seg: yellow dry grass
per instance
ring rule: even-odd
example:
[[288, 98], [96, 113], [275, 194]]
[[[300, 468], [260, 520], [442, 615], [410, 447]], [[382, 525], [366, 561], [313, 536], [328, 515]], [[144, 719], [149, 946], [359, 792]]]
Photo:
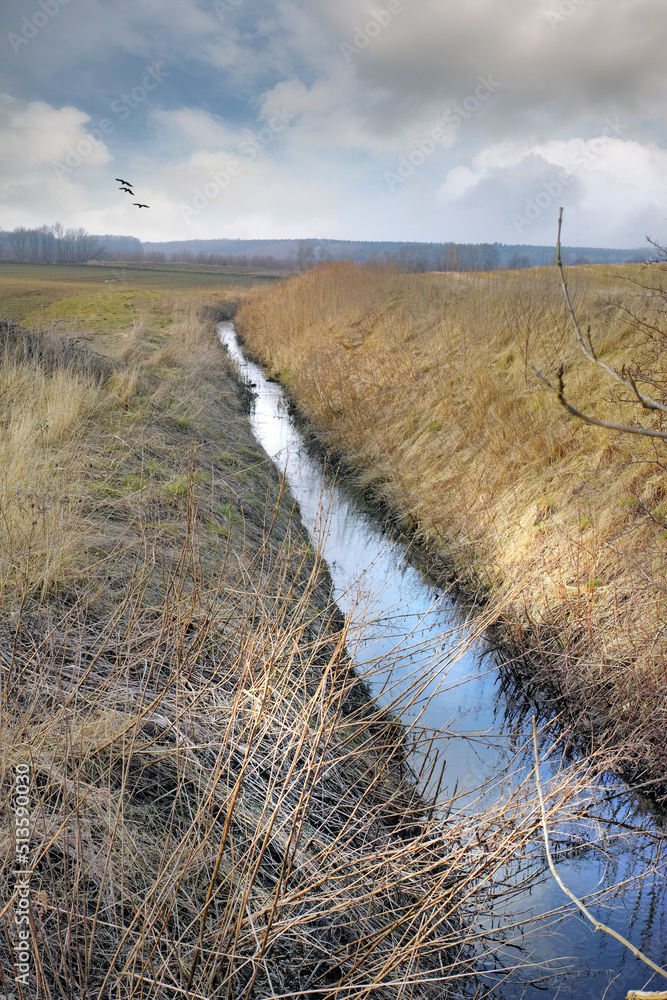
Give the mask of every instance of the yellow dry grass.
[[[485, 931], [474, 920], [493, 903], [497, 916], [513, 894], [510, 873], [532, 858], [539, 873], [539, 814], [530, 776], [480, 812], [462, 812], [455, 801], [435, 807], [417, 794], [405, 753], [429, 737], [403, 730], [365, 693], [345, 654], [346, 633], [335, 628], [335, 612], [317, 593], [316, 573], [300, 584], [268, 542], [262, 554], [262, 587], [249, 574], [235, 587], [213, 583], [192, 587], [193, 577], [207, 578], [198, 551], [196, 519], [156, 608], [145, 608], [142, 593], [150, 566], [144, 563], [108, 618], [92, 622], [78, 607], [61, 617], [27, 615], [12, 627], [0, 627], [0, 665], [2, 669], [0, 786], [10, 820], [0, 836], [0, 916], [11, 924], [19, 909], [11, 807], [17, 767], [28, 769], [31, 824], [29, 883], [33, 900], [29, 984], [52, 998], [166, 996], [221, 998], [319, 996], [337, 1000], [459, 997], [462, 980], [473, 974], [473, 958], [493, 951], [504, 934]], [[587, 787], [586, 775], [567, 772], [549, 784], [547, 812], [552, 825], [575, 816]], [[0, 937], [0, 969], [8, 981], [19, 971], [12, 962], [11, 937]]]
[[[625, 747], [620, 766], [633, 771], [665, 767], [666, 625], [667, 513], [664, 445], [587, 426], [567, 414], [534, 374], [530, 363], [552, 376], [563, 362], [568, 398], [586, 412], [601, 419], [656, 425], [657, 418], [641, 410], [615, 382], [584, 358], [576, 343], [554, 269], [490, 274], [402, 275], [336, 263], [281, 285], [242, 309], [237, 324], [248, 346], [287, 386], [325, 444], [342, 455], [369, 489], [416, 538], [441, 555], [469, 585], [497, 596], [519, 589], [507, 622], [520, 649], [538, 651], [544, 669], [533, 663], [530, 670], [558, 689], [587, 731]], [[662, 301], [626, 279], [642, 279], [640, 269], [578, 268], [569, 273], [583, 330], [589, 325], [597, 351], [617, 369], [640, 360], [661, 393], [665, 383], [658, 350], [618, 304], [658, 325]]]
[[[186, 434], [205, 422], [206, 409], [216, 405], [213, 382], [217, 373], [227, 378], [228, 368], [215, 337], [214, 318], [221, 301], [220, 289], [148, 292], [138, 297], [134, 313], [124, 316], [126, 292], [103, 289], [107, 312], [117, 320], [114, 326], [98, 329], [95, 296], [82, 305], [79, 295], [58, 300], [61, 311], [74, 310], [75, 319], [31, 331], [0, 320], [0, 605], [60, 592], [87, 580], [100, 557], [99, 538], [106, 535], [106, 548], [112, 538], [128, 550], [135, 545], [143, 516], [164, 495], [165, 483], [186, 475], [188, 449], [180, 440], [162, 456], [160, 444], [167, 442], [174, 423]], [[226, 308], [239, 297], [252, 295], [252, 290], [230, 288]]]
[[8, 586], [25, 592], [37, 589], [43, 592], [54, 585], [74, 560], [79, 535], [72, 509], [72, 495], [77, 492], [82, 461], [81, 450], [86, 424], [103, 405], [102, 394], [94, 379], [60, 367], [49, 370], [37, 361], [23, 359], [6, 344], [0, 363], [0, 509], [0, 604]]
[[[427, 744], [431, 735], [402, 729], [372, 698], [350, 667], [344, 622], [331, 600], [330, 585], [276, 470], [252, 439], [238, 386], [216, 339], [214, 315], [181, 294], [147, 303], [141, 315], [115, 329], [82, 335], [81, 327], [36, 334], [3, 326], [0, 365], [2, 443], [0, 643], [0, 796], [5, 814], [0, 839], [0, 979], [7, 994], [19, 969], [12, 945], [21, 899], [16, 873], [19, 808], [31, 813], [29, 852], [31, 911], [27, 994], [63, 998], [318, 996], [339, 1000], [433, 998], [459, 993], [473, 956], [496, 949], [498, 936], [475, 924], [475, 914], [501, 908], [516, 857], [522, 883], [526, 856], [539, 863], [539, 811], [529, 776], [475, 815], [455, 801], [436, 805], [418, 796], [406, 754]], [[585, 769], [556, 775], [546, 792], [549, 822], [576, 817], [591, 774]], [[18, 802], [17, 769], [28, 775], [28, 807]], [[418, 677], [406, 701], [419, 695]]]

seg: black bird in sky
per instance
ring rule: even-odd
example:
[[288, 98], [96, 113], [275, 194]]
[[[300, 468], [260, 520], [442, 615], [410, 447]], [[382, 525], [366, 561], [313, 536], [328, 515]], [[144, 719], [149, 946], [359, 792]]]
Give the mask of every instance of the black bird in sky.
[[132, 191], [130, 187], [122, 187], [119, 189], [134, 196], [134, 192]]
[[135, 205], [140, 208], [147, 207], [145, 208], [151, 207], [146, 204], [138, 203], [132, 203]]
[[130, 187], [132, 186], [131, 182], [129, 182], [120, 178], [114, 178], [122, 185], [126, 185], [124, 186]]

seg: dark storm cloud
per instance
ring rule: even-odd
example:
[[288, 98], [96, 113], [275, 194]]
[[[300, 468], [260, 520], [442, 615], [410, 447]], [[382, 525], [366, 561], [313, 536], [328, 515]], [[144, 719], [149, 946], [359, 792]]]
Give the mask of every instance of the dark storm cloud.
[[[663, 217], [667, 25], [663, 0], [355, 0], [25, 0], [0, 12], [0, 91], [6, 92], [0, 139], [14, 160], [0, 165], [0, 183], [7, 224], [38, 221], [33, 215], [52, 203], [54, 218], [67, 205], [74, 222], [121, 232], [128, 226], [124, 205], [105, 187], [119, 161], [145, 184], [147, 201], [163, 206], [141, 225], [157, 227], [161, 237], [229, 233], [288, 235], [317, 219], [318, 235], [427, 239], [467, 238], [515, 240], [541, 233], [542, 217], [518, 234], [509, 219], [564, 171], [573, 178], [564, 192], [583, 227], [601, 227], [588, 242], [640, 242], [647, 217]], [[232, 184], [196, 216], [197, 233], [182, 231], [178, 205], [192, 202], [194, 190], [224, 174], [233, 158], [243, 167]], [[239, 149], [279, 113], [289, 124], [248, 163]], [[52, 167], [91, 143], [91, 152], [68, 174]], [[611, 197], [621, 206], [612, 219], [603, 202]], [[142, 83], [151, 67], [157, 67], [161, 79]]]
[[[429, 105], [456, 99], [467, 92], [479, 74], [492, 74], [503, 83], [502, 100], [498, 101], [492, 121], [483, 123], [489, 137], [546, 136], [556, 128], [568, 128], [587, 118], [600, 118], [617, 111], [632, 117], [650, 117], [662, 112], [667, 81], [667, 19], [663, 0], [515, 0], [449, 0], [404, 0], [390, 22], [381, 24], [380, 12], [388, 9], [388, 3], [360, 3], [355, 0], [326, 0], [324, 6], [333, 29], [352, 50], [342, 48], [342, 54], [354, 67], [359, 87], [372, 96], [379, 88], [394, 105], [395, 119], [405, 124]], [[366, 41], [367, 29], [376, 20], [381, 29]], [[367, 114], [372, 117], [373, 100], [367, 100]]]

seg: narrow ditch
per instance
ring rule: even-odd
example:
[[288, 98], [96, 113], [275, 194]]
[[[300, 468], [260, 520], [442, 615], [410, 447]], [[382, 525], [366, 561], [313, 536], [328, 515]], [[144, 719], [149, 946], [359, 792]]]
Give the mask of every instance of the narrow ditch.
[[[418, 692], [409, 720], [434, 730], [428, 761], [416, 754], [414, 765], [429, 793], [434, 793], [443, 763], [440, 791], [443, 801], [457, 794], [457, 808], [508, 789], [508, 782], [518, 788], [531, 772], [530, 725], [523, 703], [515, 701], [485, 634], [473, 635], [464, 608], [436, 588], [423, 571], [419, 554], [406, 551], [405, 542], [391, 538], [354, 488], [328, 470], [321, 456], [314, 454], [289, 415], [287, 398], [280, 386], [265, 377], [260, 367], [244, 357], [231, 321], [219, 324], [219, 336], [255, 395], [249, 418], [256, 438], [281, 471], [300, 506], [302, 520], [328, 564], [340, 608], [353, 624], [354, 659], [387, 704], [408, 691]], [[645, 803], [616, 782], [601, 785], [595, 802], [589, 804], [586, 826], [566, 826], [553, 831], [553, 845], [561, 878], [580, 899], [584, 897], [595, 917], [618, 930], [663, 967], [667, 961], [667, 878], [662, 826]], [[486, 931], [510, 917], [519, 926], [499, 958], [509, 969], [529, 959], [535, 967], [508, 974], [489, 964], [485, 982], [510, 1000], [538, 992], [554, 998], [624, 997], [629, 989], [665, 988], [657, 976], [648, 988], [650, 971], [612, 938], [594, 931], [578, 912], [554, 913], [564, 902], [563, 894], [548, 873], [515, 894], [512, 912], [488, 916]], [[561, 761], [554, 758], [543, 766], [543, 781], [558, 770]], [[543, 867], [542, 858], [526, 857], [526, 867]], [[610, 897], [604, 889], [615, 884], [623, 887]], [[556, 730], [552, 726], [544, 747], [554, 740]]]

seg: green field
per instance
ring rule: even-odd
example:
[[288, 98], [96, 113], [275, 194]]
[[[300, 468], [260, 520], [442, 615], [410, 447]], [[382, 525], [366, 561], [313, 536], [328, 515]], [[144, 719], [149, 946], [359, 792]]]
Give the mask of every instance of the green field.
[[[78, 265], [28, 264], [0, 261], [0, 317], [43, 328], [56, 321], [80, 321], [97, 314], [104, 326], [111, 323], [112, 317], [105, 319], [111, 295], [118, 302], [118, 292], [126, 297], [121, 307], [135, 308], [156, 293], [197, 290], [223, 297], [232, 287], [248, 288], [270, 284], [281, 278], [285, 272], [277, 270], [229, 267], [188, 263], [127, 263], [109, 261]], [[113, 319], [120, 319], [117, 312]]]

